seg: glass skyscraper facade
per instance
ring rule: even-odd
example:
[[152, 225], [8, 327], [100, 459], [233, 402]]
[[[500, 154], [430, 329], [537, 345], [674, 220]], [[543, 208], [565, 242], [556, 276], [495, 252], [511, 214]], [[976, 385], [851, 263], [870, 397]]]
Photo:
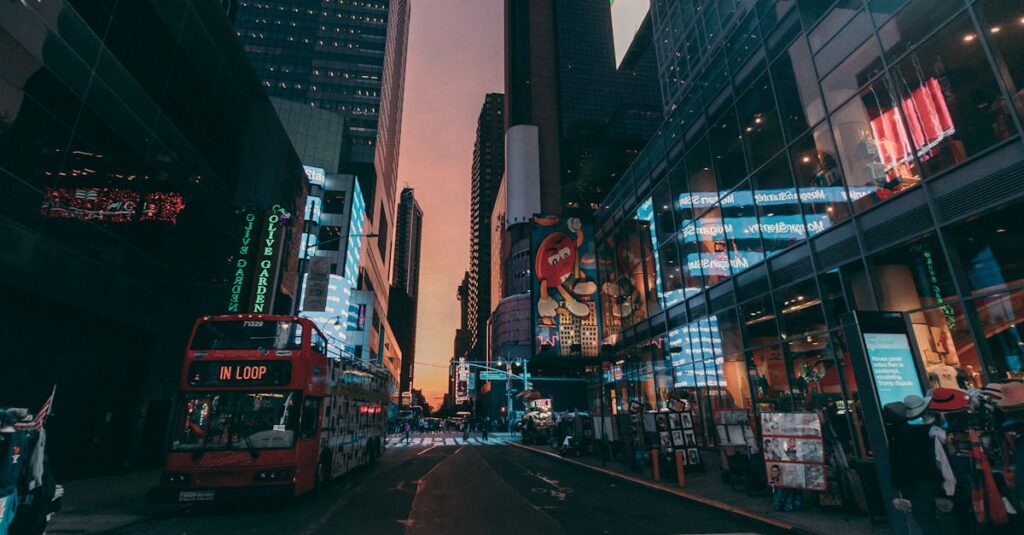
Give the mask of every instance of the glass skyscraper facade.
[[696, 411], [698, 437], [703, 445], [715, 445], [712, 410], [737, 407], [754, 411], [828, 411], [838, 406], [856, 408], [846, 417], [829, 423], [840, 428], [847, 452], [860, 459], [872, 456], [857, 401], [868, 386], [854, 379], [843, 314], [855, 310], [898, 311], [908, 317], [909, 335], [930, 386], [969, 388], [1024, 378], [1024, 229], [1014, 217], [1024, 206], [1024, 99], [1024, 10], [1018, 2], [1004, 0], [740, 1], [654, 0], [652, 14], [666, 120], [597, 213], [604, 339], [622, 373], [605, 373], [590, 390], [595, 412], [624, 415], [631, 399], [657, 411], [674, 399], [689, 400]]

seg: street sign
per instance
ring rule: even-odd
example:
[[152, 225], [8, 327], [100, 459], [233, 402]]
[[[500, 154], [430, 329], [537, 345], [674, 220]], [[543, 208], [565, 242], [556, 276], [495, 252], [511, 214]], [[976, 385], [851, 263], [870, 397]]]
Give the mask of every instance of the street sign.
[[480, 372], [479, 376], [481, 381], [500, 380], [505, 380], [509, 376], [504, 372]]
[[323, 257], [317, 256], [309, 259], [305, 287], [304, 297], [301, 308], [305, 311], [317, 311], [321, 312], [325, 310], [327, 301], [331, 262], [329, 257]]

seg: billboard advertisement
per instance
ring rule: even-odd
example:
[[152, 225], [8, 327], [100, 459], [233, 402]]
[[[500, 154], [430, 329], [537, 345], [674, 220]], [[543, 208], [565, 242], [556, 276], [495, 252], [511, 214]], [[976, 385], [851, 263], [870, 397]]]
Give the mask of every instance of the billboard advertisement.
[[559, 356], [597, 357], [600, 348], [599, 325], [599, 307], [595, 248], [592, 228], [583, 225], [579, 218], [562, 219], [556, 216], [538, 216], [533, 219], [531, 241], [533, 275], [531, 282], [531, 300], [535, 323], [535, 354], [552, 352]]

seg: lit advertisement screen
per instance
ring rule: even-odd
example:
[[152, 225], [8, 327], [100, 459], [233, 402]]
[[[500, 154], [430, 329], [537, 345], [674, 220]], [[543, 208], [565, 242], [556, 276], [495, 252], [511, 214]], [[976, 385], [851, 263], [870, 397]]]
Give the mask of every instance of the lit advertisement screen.
[[556, 216], [539, 216], [534, 218], [532, 228], [533, 277], [531, 291], [535, 322], [535, 349], [537, 353], [551, 351], [560, 356], [595, 357], [599, 352], [599, 305], [593, 229], [576, 218], [563, 219]]
[[610, 0], [616, 66], [620, 65], [634, 38], [649, 10], [649, 0]]

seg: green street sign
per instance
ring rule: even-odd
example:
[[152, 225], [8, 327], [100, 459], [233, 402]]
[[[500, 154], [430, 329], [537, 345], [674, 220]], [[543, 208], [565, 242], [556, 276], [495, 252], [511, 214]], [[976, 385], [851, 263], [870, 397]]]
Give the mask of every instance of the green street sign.
[[484, 381], [495, 380], [506, 380], [507, 374], [503, 372], [481, 372], [479, 375], [480, 380]]

